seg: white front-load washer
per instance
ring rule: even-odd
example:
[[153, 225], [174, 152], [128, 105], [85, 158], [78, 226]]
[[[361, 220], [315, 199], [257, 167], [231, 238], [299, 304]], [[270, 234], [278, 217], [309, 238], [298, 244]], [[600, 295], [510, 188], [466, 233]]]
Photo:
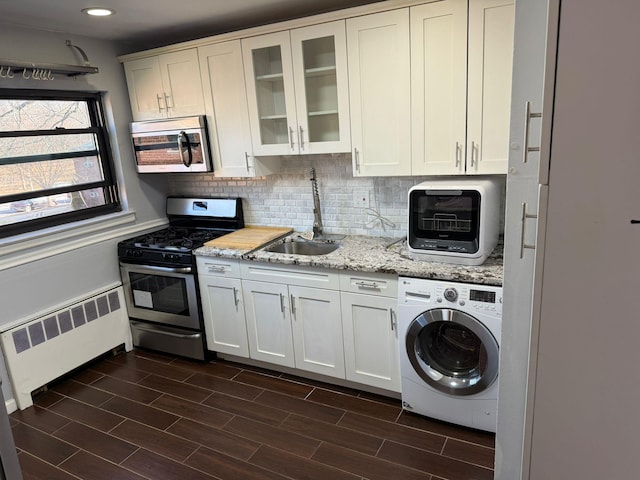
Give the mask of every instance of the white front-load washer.
[[400, 277], [398, 288], [398, 330], [403, 408], [408, 411], [456, 424], [492, 432], [496, 432], [496, 421], [498, 390], [499, 350], [502, 309], [502, 287]]

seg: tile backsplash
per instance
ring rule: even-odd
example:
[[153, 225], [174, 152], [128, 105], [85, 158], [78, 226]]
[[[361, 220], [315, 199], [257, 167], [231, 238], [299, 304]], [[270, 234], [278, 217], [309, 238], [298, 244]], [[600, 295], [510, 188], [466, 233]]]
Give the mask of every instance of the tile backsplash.
[[[282, 174], [246, 179], [241, 178], [227, 179], [216, 178], [213, 174], [173, 174], [170, 180], [170, 195], [181, 195], [211, 197], [242, 197], [246, 225], [292, 227], [297, 231], [310, 231], [313, 224], [313, 202], [310, 169], [315, 167], [319, 191], [323, 224], [326, 233], [378, 236], [398, 238], [406, 235], [407, 225], [407, 195], [410, 187], [427, 179], [429, 177], [352, 177], [351, 154], [334, 154], [330, 155], [296, 156], [284, 158]], [[354, 193], [368, 195], [369, 201], [368, 209], [354, 203]]]

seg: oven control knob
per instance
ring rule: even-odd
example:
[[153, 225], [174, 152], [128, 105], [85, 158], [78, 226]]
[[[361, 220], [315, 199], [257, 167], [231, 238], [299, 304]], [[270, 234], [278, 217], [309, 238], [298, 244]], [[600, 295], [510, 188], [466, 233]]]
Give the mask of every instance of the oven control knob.
[[446, 288], [444, 292], [444, 298], [449, 301], [451, 302], [455, 302], [458, 297], [458, 293], [456, 289], [454, 288]]

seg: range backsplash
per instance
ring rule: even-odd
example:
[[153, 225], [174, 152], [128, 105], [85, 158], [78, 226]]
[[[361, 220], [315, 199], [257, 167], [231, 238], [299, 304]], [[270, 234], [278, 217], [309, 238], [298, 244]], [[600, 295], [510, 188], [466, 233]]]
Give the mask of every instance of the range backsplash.
[[[378, 236], [397, 238], [405, 236], [407, 227], [407, 195], [410, 187], [429, 178], [427, 177], [352, 177], [351, 154], [334, 154], [329, 155], [299, 156], [288, 157], [283, 161], [284, 168], [281, 174], [249, 179], [220, 179], [211, 174], [175, 174], [170, 177], [170, 195], [237, 197], [245, 199], [243, 205], [246, 225], [281, 226], [291, 226], [297, 231], [311, 230], [313, 223], [313, 203], [309, 169], [315, 168], [321, 200], [322, 217], [326, 233]], [[354, 192], [358, 197], [369, 194], [369, 209], [354, 204]]]

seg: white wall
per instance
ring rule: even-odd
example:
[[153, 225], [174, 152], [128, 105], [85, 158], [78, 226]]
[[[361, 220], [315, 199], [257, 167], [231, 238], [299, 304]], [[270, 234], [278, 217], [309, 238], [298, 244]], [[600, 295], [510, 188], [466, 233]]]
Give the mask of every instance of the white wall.
[[[128, 132], [131, 117], [122, 65], [115, 59], [118, 52], [115, 45], [81, 37], [4, 26], [0, 31], [0, 58], [5, 58], [36, 63], [80, 64], [80, 60], [64, 42], [68, 39], [85, 51], [93, 65], [99, 68], [100, 74], [74, 78], [59, 76], [53, 81], [22, 80], [17, 74], [15, 79], [0, 79], [0, 88], [36, 88], [99, 91], [107, 92], [107, 112], [120, 187], [126, 209], [135, 211], [135, 223], [119, 227], [114, 230], [83, 239], [73, 235], [63, 240], [44, 239], [36, 246], [26, 249], [28, 235], [17, 244], [14, 239], [0, 239], [0, 303], [2, 307], [1, 326], [26, 318], [89, 292], [119, 281], [116, 252], [117, 239], [104, 240], [106, 234], [117, 235], [121, 228], [123, 235], [129, 236], [133, 230], [157, 223], [164, 218], [165, 199], [168, 188], [167, 177], [156, 176], [140, 177], [134, 170]], [[4, 366], [0, 361], [0, 375], [3, 379], [3, 392], [7, 400], [12, 398]], [[86, 240], [86, 246], [65, 252], [67, 244]], [[56, 254], [48, 258], [35, 260], [49, 249]]]

